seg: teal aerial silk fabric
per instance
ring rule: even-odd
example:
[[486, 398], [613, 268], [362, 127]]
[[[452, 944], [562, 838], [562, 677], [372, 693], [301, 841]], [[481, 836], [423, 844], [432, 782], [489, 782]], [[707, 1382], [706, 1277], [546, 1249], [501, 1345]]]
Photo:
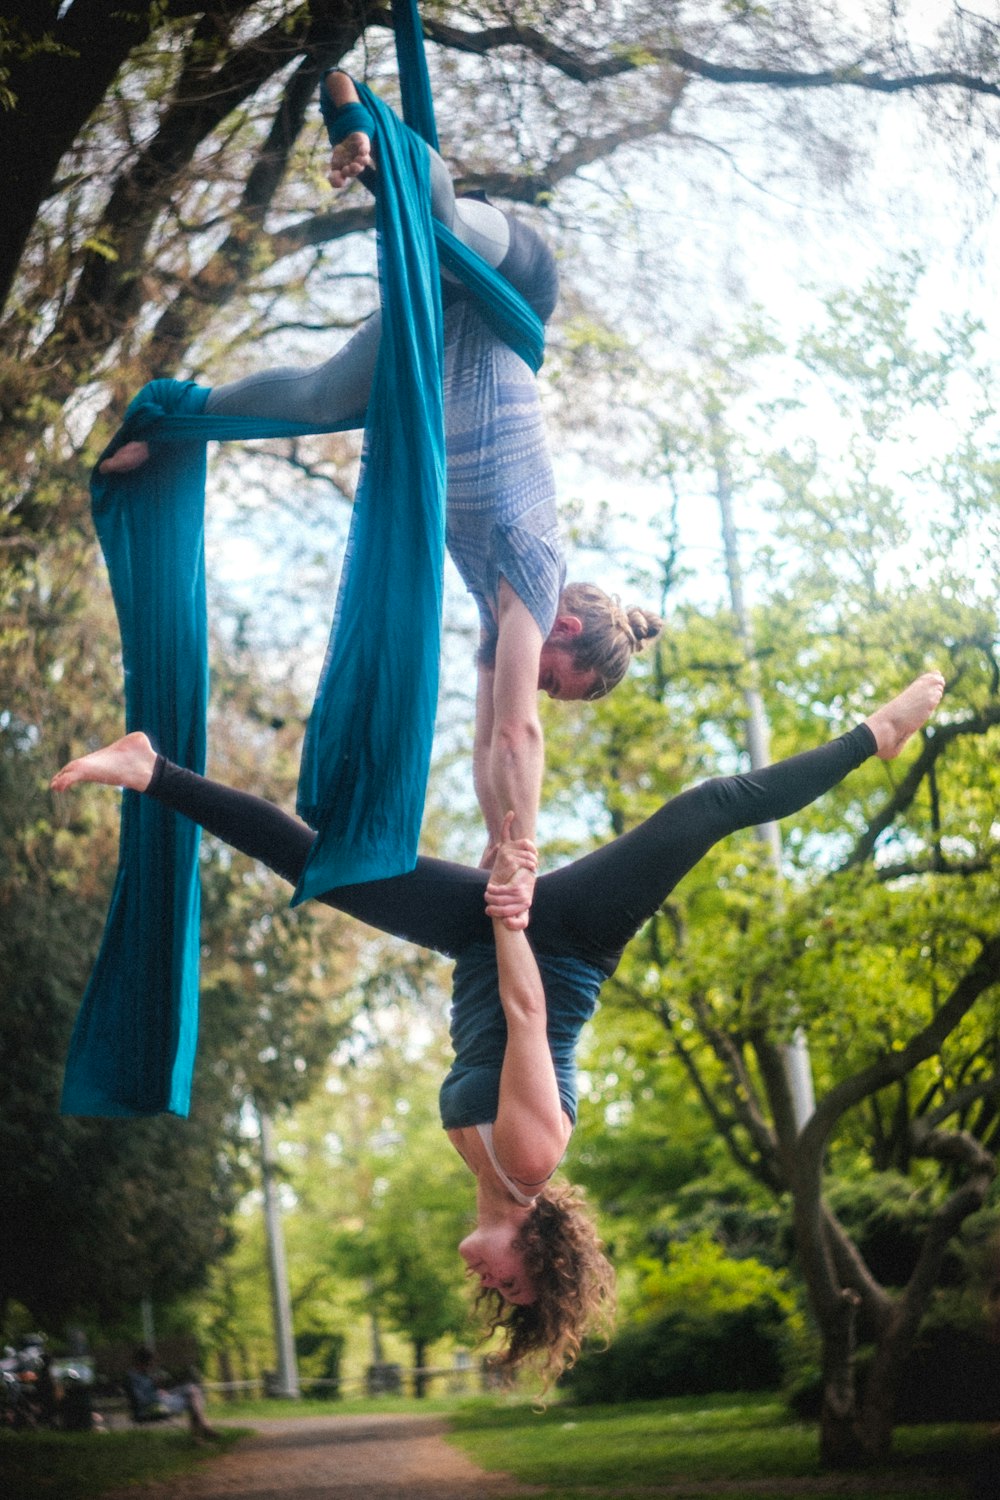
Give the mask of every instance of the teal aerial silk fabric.
[[409, 127], [437, 151], [439, 146], [422, 30], [416, 0], [392, 0], [391, 9], [404, 119]]
[[[444, 546], [445, 472], [440, 295], [424, 146], [383, 104], [365, 91], [380, 134], [378, 222], [383, 331], [373, 384], [362, 471], [328, 652], [303, 752], [299, 802], [318, 839], [294, 900], [331, 888], [412, 869], [416, 856], [436, 710]], [[206, 389], [163, 379], [140, 391], [108, 452], [137, 438], [151, 442], [151, 460], [130, 474], [92, 477], [93, 515], [109, 570], [123, 640], [127, 729], [143, 728], [167, 757], [198, 772], [204, 769], [207, 673], [203, 527], [207, 440], [303, 435], [306, 424], [203, 414]], [[188, 1113], [198, 1011], [198, 829], [133, 792], [124, 794], [118, 873], [104, 937], [71, 1041], [61, 1105], [66, 1114]]]
[[299, 814], [317, 830], [317, 838], [293, 898], [293, 904], [338, 886], [406, 872], [415, 866], [437, 702], [445, 519], [445, 453], [442, 384], [443, 347], [439, 274], [430, 204], [428, 161], [423, 142], [362, 85], [358, 90], [375, 119], [378, 141], [377, 217], [382, 307], [382, 332], [369, 403], [364, 459], [330, 642], [304, 744], [298, 799]]
[[[299, 810], [318, 834], [293, 903], [334, 887], [406, 872], [416, 859], [437, 702], [445, 512], [444, 422], [441, 389], [442, 341], [438, 253], [496, 307], [495, 317], [513, 346], [536, 368], [541, 358], [541, 323], [505, 280], [435, 224], [430, 215], [427, 158], [420, 139], [367, 89], [358, 90], [376, 122], [379, 162], [378, 229], [383, 328], [366, 425], [364, 459], [328, 650], [304, 744], [299, 791]], [[207, 441], [299, 436], [317, 429], [298, 423], [203, 413], [207, 390], [188, 382], [157, 380], [142, 388], [105, 455], [133, 439], [151, 443], [151, 460], [130, 474], [92, 477], [92, 509], [107, 564], [122, 635], [127, 730], [142, 729], [173, 762], [201, 772], [205, 761], [208, 669], [203, 528]], [[141, 1115], [189, 1110], [198, 1018], [199, 942], [198, 828], [148, 798], [124, 792], [118, 870], [105, 932], [72, 1038], [64, 1080], [62, 1112], [81, 1115]]]
[[[477, 297], [482, 315], [492, 329], [536, 372], [542, 364], [544, 348], [544, 327], [536, 313], [514, 288], [480, 257], [461, 243], [443, 224], [433, 221], [440, 263], [458, 277]], [[404, 119], [409, 127], [437, 151], [439, 146], [422, 31], [416, 0], [392, 0], [392, 13]]]
[[462, 243], [446, 226], [435, 220], [434, 229], [440, 263], [459, 278], [477, 298], [478, 310], [484, 321], [535, 373], [542, 366], [544, 353], [544, 326], [534, 310], [507, 280], [477, 254]]
[[[191, 383], [162, 379], [145, 386], [129, 407], [123, 426], [102, 458], [126, 442], [147, 438], [153, 445], [148, 463], [129, 474], [92, 477], [92, 514], [108, 568], [122, 638], [126, 730], [143, 729], [170, 760], [201, 773], [205, 766], [208, 665], [204, 551], [205, 439], [298, 436], [309, 429], [300, 424], [200, 415], [209, 391]], [[188, 1112], [198, 1022], [200, 888], [197, 877], [199, 827], [135, 792], [123, 792], [118, 869], [102, 943], [78, 1015], [67, 1059], [61, 1106], [65, 1114], [106, 1116]]]
[[[197, 1030], [200, 892], [195, 873], [201, 832], [194, 824], [134, 792], [123, 792], [118, 871], [102, 944], [78, 1015], [65, 1072], [62, 1110], [83, 1115], [129, 1115], [162, 1112], [187, 1113]], [[110, 480], [95, 473], [92, 489], [94, 520], [107, 562], [121, 629], [127, 729], [144, 728], [167, 755], [196, 770], [204, 769], [207, 690], [207, 639], [203, 532], [205, 443], [189, 439], [171, 448], [168, 461], [158, 451], [140, 473]], [[124, 440], [140, 435], [163, 411], [198, 413], [208, 393], [170, 380], [148, 386], [132, 404], [123, 429]]]

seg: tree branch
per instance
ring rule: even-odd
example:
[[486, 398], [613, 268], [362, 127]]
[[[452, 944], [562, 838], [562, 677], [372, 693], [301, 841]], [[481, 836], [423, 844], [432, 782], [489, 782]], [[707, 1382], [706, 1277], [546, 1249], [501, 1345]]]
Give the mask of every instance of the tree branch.
[[[192, 0], [165, 0], [160, 8], [148, 5], [120, 6], [113, 0], [75, 0], [60, 13], [55, 5], [21, 4], [4, 7], [8, 22], [16, 16], [21, 29], [20, 44], [6, 52], [4, 84], [14, 103], [0, 110], [0, 157], [5, 167], [4, 235], [0, 236], [0, 308], [4, 307], [40, 206], [48, 194], [60, 161], [98, 107], [132, 50], [148, 39], [154, 25], [166, 18], [181, 18], [196, 9]], [[254, 0], [231, 0], [226, 12], [234, 21]]]
[[914, 1130], [920, 1129], [933, 1131], [946, 1119], [953, 1115], [964, 1113], [972, 1104], [989, 1099], [1000, 1099], [1000, 1072], [962, 1086], [940, 1103], [937, 1107], [918, 1118]]
[[899, 1051], [885, 1054], [875, 1063], [835, 1086], [821, 1101], [800, 1135], [800, 1148], [818, 1157], [836, 1122], [844, 1112], [871, 1094], [911, 1072], [919, 1063], [936, 1054], [947, 1037], [983, 992], [1000, 981], [1000, 934], [983, 941], [979, 953], [954, 987], [948, 999], [938, 1010], [930, 1023]]
[[862, 1309], [875, 1327], [882, 1326], [887, 1319], [893, 1306], [893, 1299], [873, 1276], [859, 1251], [827, 1203], [820, 1200], [820, 1225], [840, 1281], [844, 1285], [851, 1287], [859, 1296]]
[[989, 859], [949, 860], [943, 854], [935, 853], [929, 858], [919, 861], [903, 861], [897, 864], [878, 866], [873, 873], [877, 882], [884, 883], [907, 876], [933, 874], [941, 876], [966, 877], [985, 872], [993, 869], [993, 861]]
[[[118, 179], [91, 238], [115, 249], [113, 255], [92, 250], [86, 254], [74, 294], [40, 355], [46, 361], [52, 348], [58, 348], [60, 384], [69, 395], [81, 363], [89, 361], [94, 347], [108, 347], [131, 325], [141, 308], [145, 283], [139, 274], [155, 223], [169, 202], [179, 173], [190, 164], [201, 143], [231, 110], [254, 94], [288, 56], [289, 38], [283, 23], [277, 23], [270, 32], [233, 53], [208, 77], [197, 53], [188, 63], [156, 133], [138, 159]], [[319, 62], [304, 61], [288, 84], [269, 133], [250, 172], [226, 243], [230, 257], [237, 237], [248, 254], [251, 226], [258, 225], [283, 173], [321, 70]]]
[[737, 1118], [752, 1140], [758, 1153], [759, 1164], [754, 1174], [775, 1192], [783, 1192], [788, 1186], [787, 1176], [779, 1169], [779, 1139], [768, 1124], [757, 1100], [756, 1093], [741, 1052], [732, 1036], [712, 1023], [703, 1000], [700, 996], [691, 996], [692, 1007], [699, 1019], [699, 1026], [720, 1062], [729, 1074], [732, 1085], [732, 1103]]
[[[456, 179], [457, 192], [483, 191], [492, 197], [528, 204], [543, 203], [558, 185], [586, 166], [603, 159], [630, 142], [667, 131], [675, 105], [673, 100], [668, 107], [655, 113], [635, 127], [589, 138], [554, 157], [539, 173], [481, 172], [459, 175]], [[349, 235], [373, 229], [375, 222], [375, 208], [371, 200], [331, 209], [305, 218], [270, 235], [261, 235], [256, 242], [256, 264], [268, 267], [303, 250], [335, 242]], [[192, 285], [192, 293], [199, 302], [214, 283], [216, 273], [207, 266]]]
[[[784, 1184], [774, 1184], [769, 1180], [767, 1168], [762, 1159], [758, 1162], [744, 1151], [735, 1133], [736, 1127], [742, 1124], [754, 1140], [754, 1134], [738, 1109], [735, 1113], [721, 1109], [708, 1087], [691, 1051], [683, 1042], [676, 1029], [668, 1006], [662, 1002], [655, 1002], [652, 1009], [670, 1038], [671, 1044], [717, 1132], [724, 1140], [734, 1160], [749, 1174], [763, 1180], [777, 1191], [783, 1191]], [[644, 1006], [648, 1003], [637, 991], [627, 989], [620, 980], [614, 980], [615, 987], [624, 995]]]
[[870, 856], [879, 837], [901, 812], [910, 806], [922, 781], [948, 745], [954, 740], [964, 735], [980, 735], [1000, 722], [1000, 703], [995, 703], [960, 721], [943, 724], [925, 732], [921, 750], [892, 796], [872, 821], [849, 855], [837, 869], [843, 871], [857, 867]]
[[426, 37], [452, 50], [481, 56], [503, 47], [519, 47], [576, 82], [592, 83], [648, 67], [651, 63], [668, 64], [682, 73], [727, 86], [747, 85], [789, 90], [847, 87], [887, 95], [947, 87], [992, 97], [1000, 97], [1000, 84], [980, 75], [949, 68], [893, 76], [878, 70], [867, 71], [857, 64], [816, 70], [725, 64], [698, 55], [683, 47], [644, 45], [633, 48], [621, 48], [604, 57], [589, 61], [553, 42], [535, 27], [511, 24], [472, 31], [456, 28], [428, 17], [422, 21]]
[[915, 1267], [908, 1283], [897, 1303], [897, 1337], [907, 1346], [915, 1335], [929, 1296], [936, 1282], [945, 1250], [963, 1221], [982, 1206], [996, 1171], [995, 1158], [968, 1132], [945, 1132], [925, 1128], [917, 1121], [913, 1130], [913, 1153], [968, 1170], [970, 1176], [941, 1206], [930, 1222], [923, 1238]]
[[1000, 83], [980, 76], [953, 69], [942, 69], [893, 77], [878, 71], [869, 72], [858, 66], [814, 70], [780, 69], [734, 66], [714, 63], [680, 48], [667, 48], [661, 58], [687, 73], [726, 85], [753, 85], [788, 90], [846, 87], [887, 95], [947, 87], [955, 87], [971, 93], [1000, 98]]

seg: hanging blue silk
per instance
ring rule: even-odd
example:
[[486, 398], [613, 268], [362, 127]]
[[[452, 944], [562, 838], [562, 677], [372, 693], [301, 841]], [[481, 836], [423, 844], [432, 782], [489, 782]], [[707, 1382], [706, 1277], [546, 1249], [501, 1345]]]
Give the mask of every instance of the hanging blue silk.
[[445, 457], [442, 382], [443, 349], [439, 274], [431, 213], [427, 151], [419, 138], [365, 87], [358, 92], [375, 119], [378, 143], [377, 217], [383, 328], [370, 396], [364, 458], [330, 642], [304, 744], [298, 799], [299, 814], [317, 830], [317, 838], [293, 898], [293, 904], [337, 886], [409, 871], [415, 866], [437, 704], [445, 517]]
[[[441, 264], [454, 274], [477, 296], [481, 313], [491, 328], [536, 372], [543, 362], [544, 330], [541, 320], [519, 293], [482, 258], [462, 244], [452, 232], [435, 219], [434, 228]], [[439, 144], [417, 0], [392, 0], [392, 14], [404, 119], [407, 125], [438, 151]], [[329, 111], [324, 107], [324, 118], [329, 125]], [[321, 94], [321, 105], [326, 103], [325, 92]]]
[[[122, 638], [126, 729], [144, 729], [159, 749], [177, 764], [202, 772], [205, 759], [208, 674], [203, 522], [207, 439], [297, 436], [308, 430], [303, 424], [200, 415], [209, 391], [189, 383], [162, 379], [145, 386], [129, 407], [123, 426], [103, 457], [128, 441], [150, 439], [150, 461], [128, 475], [92, 475], [92, 513], [108, 568]], [[152, 800], [127, 790], [123, 795], [118, 870], [101, 947], [80, 1008], [67, 1059], [61, 1108], [67, 1114], [114, 1116], [188, 1111], [198, 1022], [200, 888], [197, 877], [200, 828]]]
[[[61, 1109], [66, 1113], [109, 1115], [187, 1111], [197, 1028], [200, 889], [195, 878], [200, 831], [193, 823], [132, 792], [123, 793], [118, 872], [102, 944], [75, 1025], [65, 1075]], [[156, 454], [140, 473], [107, 481], [94, 471], [93, 515], [107, 563], [121, 631], [128, 730], [144, 728], [169, 757], [200, 771], [204, 767], [207, 664], [203, 530], [205, 451], [203, 442], [189, 441]], [[140, 435], [163, 409], [199, 412], [207, 393], [170, 380], [148, 385], [129, 409], [122, 438]]]
[[[474, 288], [509, 343], [536, 369], [541, 360], [541, 323], [506, 282], [430, 217], [426, 153], [418, 138], [365, 88], [358, 88], [376, 121], [379, 157], [378, 229], [383, 331], [368, 412], [364, 461], [328, 650], [303, 750], [299, 810], [319, 833], [294, 902], [337, 886], [402, 873], [415, 864], [436, 709], [444, 539], [445, 459], [441, 383], [442, 341], [437, 253]], [[202, 413], [208, 391], [187, 382], [157, 379], [140, 391], [107, 453], [134, 439], [151, 442], [151, 459], [133, 473], [92, 477], [93, 515], [109, 571], [122, 636], [127, 729], [143, 729], [170, 760], [200, 772], [204, 768], [208, 677], [203, 534], [206, 441], [295, 436], [362, 425], [365, 415], [323, 430], [293, 422]], [[68, 1114], [135, 1115], [188, 1112], [197, 1033], [199, 958], [198, 828], [150, 799], [124, 792], [119, 867], [102, 945], [82, 1003], [67, 1061], [61, 1109]]]
[[[436, 713], [444, 542], [445, 473], [440, 299], [425, 148], [380, 101], [368, 95], [380, 138], [379, 246], [383, 331], [373, 384], [365, 455], [328, 653], [303, 752], [299, 805], [319, 834], [295, 901], [334, 886], [399, 873], [414, 866]], [[210, 439], [293, 436], [311, 430], [304, 424], [201, 414], [208, 392], [188, 383], [155, 380], [136, 397], [112, 446], [143, 438], [152, 444], [151, 460], [129, 475], [93, 476], [93, 511], [119, 616], [126, 676], [126, 728], [143, 728], [167, 757], [200, 772], [204, 768], [207, 668], [203, 539], [205, 444]], [[125, 793], [118, 870], [105, 934], [71, 1041], [61, 1106], [67, 1114], [128, 1114], [188, 1111], [197, 1026], [198, 974], [198, 830], [137, 794]]]
[[421, 25], [418, 12], [417, 0], [392, 0], [391, 7], [402, 103], [403, 117], [409, 127], [437, 151], [439, 146]]

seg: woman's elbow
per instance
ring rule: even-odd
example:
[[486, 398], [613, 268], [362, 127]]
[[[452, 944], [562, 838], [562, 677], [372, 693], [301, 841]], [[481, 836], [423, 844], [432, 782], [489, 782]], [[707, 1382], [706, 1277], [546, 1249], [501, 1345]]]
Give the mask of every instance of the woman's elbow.
[[543, 734], [540, 721], [536, 715], [528, 715], [520, 717], [500, 720], [495, 725], [493, 737], [494, 752], [506, 759], [516, 760], [537, 753], [543, 744]]
[[509, 988], [502, 995], [503, 1005], [509, 1025], [513, 1022], [525, 1025], [545, 1026], [547, 1018], [545, 996], [542, 988], [527, 984], [522, 986], [516, 985]]

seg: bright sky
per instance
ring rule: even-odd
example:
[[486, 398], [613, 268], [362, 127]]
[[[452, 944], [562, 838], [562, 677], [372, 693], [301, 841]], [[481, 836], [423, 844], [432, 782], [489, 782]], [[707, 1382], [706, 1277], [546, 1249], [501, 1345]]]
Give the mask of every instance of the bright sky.
[[[953, 146], [932, 137], [917, 104], [907, 97], [875, 100], [859, 94], [850, 102], [862, 159], [844, 191], [821, 188], [814, 175], [803, 177], [792, 145], [767, 128], [734, 140], [732, 121], [719, 125], [717, 138], [728, 138], [729, 154], [699, 147], [643, 149], [618, 176], [635, 205], [636, 242], [631, 248], [653, 282], [658, 263], [671, 293], [657, 306], [647, 280], [636, 306], [623, 296], [622, 318], [649, 357], [669, 368], [692, 335], [712, 325], [724, 335], [755, 302], [790, 343], [821, 316], [820, 298], [842, 288], [855, 289], [908, 254], [916, 254], [926, 266], [910, 324], [916, 336], [929, 339], [943, 317], [971, 313], [987, 326], [982, 351], [994, 348], [1000, 331], [1000, 302], [993, 255], [1000, 213], [986, 190], [975, 193], [953, 167]], [[616, 482], [586, 469], [573, 456], [556, 459], [563, 491], [608, 502], [615, 513], [638, 516], [662, 506], [662, 493], [627, 476]], [[718, 557], [718, 522], [714, 502], [682, 507], [682, 537], [693, 561]], [[913, 436], [927, 458], [948, 435], [943, 422], [936, 428], [924, 417]], [[981, 171], [1000, 191], [1000, 143], [982, 143]], [[625, 523], [620, 537], [637, 560], [643, 557], [649, 543], [643, 526]], [[603, 169], [592, 171], [594, 193], [607, 192]], [[590, 559], [583, 558], [571, 571], [585, 577]], [[759, 393], [765, 400], [785, 393], [777, 386]], [[697, 122], [709, 135], [710, 111]], [[931, 19], [936, 7], [929, 3], [922, 8]], [[585, 189], [573, 189], [585, 205]]]
[[[628, 272], [622, 274], [621, 322], [639, 338], [647, 355], [669, 366], [692, 336], [711, 324], [725, 334], [755, 301], [790, 341], [819, 316], [819, 296], [843, 286], [856, 287], [907, 251], [916, 251], [927, 264], [914, 324], [929, 334], [943, 313], [975, 312], [988, 325], [992, 340], [1000, 331], [1000, 307], [988, 248], [996, 240], [997, 210], [979, 197], [979, 220], [970, 212], [971, 194], [949, 168], [948, 148], [931, 140], [915, 104], [906, 98], [873, 101], [860, 94], [849, 101], [852, 125], [866, 157], [844, 193], [818, 184], [818, 171], [803, 169], [800, 152], [758, 108], [740, 139], [730, 116], [705, 112], [680, 126], [729, 143], [727, 153], [689, 143], [623, 154], [613, 169], [593, 168], [588, 182], [562, 190], [579, 223], [623, 189], [632, 206], [621, 217], [626, 230], [619, 244], [596, 235], [581, 248], [593, 264], [608, 260], [609, 243], [615, 254], [614, 269], [641, 261], [645, 278], [640, 296], [629, 299]], [[639, 517], [662, 506], [662, 493], [627, 474], [600, 472], [554, 439], [560, 495], [594, 505], [603, 500], [620, 516], [621, 567], [617, 572], [604, 555], [570, 557], [570, 577], [596, 576], [632, 601], [625, 571], [648, 551], [648, 535]], [[250, 584], [258, 608], [261, 585], [269, 581], [281, 596], [285, 561], [272, 535], [236, 537], [221, 496], [212, 513], [211, 536], [215, 572], [240, 596]], [[696, 497], [682, 512], [683, 540], [703, 576], [717, 577], [718, 524], [714, 505]], [[475, 613], [450, 565], [447, 574], [448, 617], [475, 634]], [[451, 647], [446, 673], [459, 696], [472, 690], [471, 646], [459, 643]], [[326, 624], [316, 619], [312, 661], [302, 658], [304, 676], [314, 677], [325, 645]], [[1000, 151], [995, 144], [987, 149], [986, 170], [1000, 184]]]

